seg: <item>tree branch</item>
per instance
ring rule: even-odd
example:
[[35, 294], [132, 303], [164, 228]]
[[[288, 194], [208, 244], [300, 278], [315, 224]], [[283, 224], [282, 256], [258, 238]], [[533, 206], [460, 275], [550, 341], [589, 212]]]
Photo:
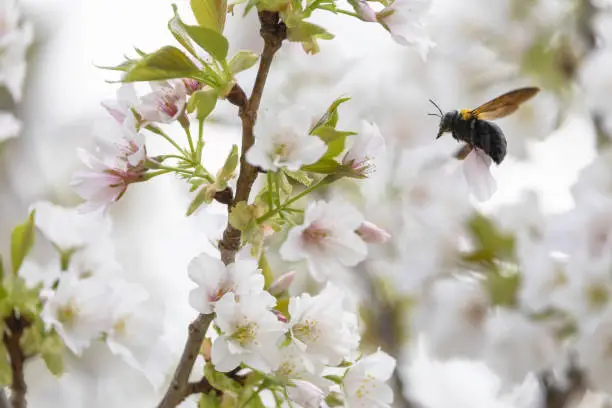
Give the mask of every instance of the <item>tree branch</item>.
[[[242, 124], [242, 142], [240, 162], [240, 170], [235, 195], [228, 204], [228, 214], [238, 202], [247, 201], [258, 173], [257, 168], [249, 164], [245, 158], [245, 153], [254, 144], [254, 128], [257, 118], [257, 114], [268, 74], [275, 54], [280, 49], [282, 42], [286, 37], [286, 26], [280, 19], [278, 13], [274, 12], [263, 11], [258, 13], [261, 25], [260, 34], [264, 40], [264, 46], [253, 90], [248, 100], [239, 85], [235, 85], [228, 96], [228, 100], [239, 107], [239, 114]], [[197, 383], [188, 383], [188, 379], [207, 329], [213, 320], [212, 315], [200, 315], [189, 327], [189, 335], [182, 355], [170, 386], [157, 408], [173, 408], [189, 395], [203, 389], [213, 389], [205, 379]], [[226, 264], [233, 263], [241, 243], [241, 232], [230, 225], [229, 220], [219, 245], [222, 261]]]
[[186, 344], [171, 383], [165, 395], [157, 408], [172, 408], [176, 406], [186, 398], [190, 393], [190, 389], [188, 381], [203, 340], [207, 330], [213, 319], [213, 314], [204, 315], [200, 314], [189, 326], [189, 332]]
[[5, 319], [6, 328], [3, 334], [3, 342], [6, 348], [10, 360], [12, 375], [11, 391], [10, 396], [10, 401], [12, 408], [27, 408], [26, 396], [27, 388], [24, 375], [24, 363], [26, 358], [20, 346], [20, 339], [24, 331], [30, 324], [24, 319], [13, 314]]
[[[245, 153], [254, 144], [254, 127], [257, 119], [257, 115], [267, 78], [274, 56], [281, 46], [282, 42], [286, 37], [286, 25], [280, 21], [278, 13], [263, 11], [258, 14], [261, 25], [260, 34], [264, 40], [264, 46], [257, 75], [251, 95], [247, 102], [239, 105], [239, 114], [242, 124], [242, 141], [240, 161], [240, 172], [237, 182], [236, 192], [233, 202], [228, 208], [228, 213], [239, 202], [248, 200], [253, 184], [256, 179], [258, 172], [257, 168], [248, 163], [245, 157]], [[219, 245], [222, 261], [226, 264], [232, 263], [240, 247], [241, 232], [231, 226], [229, 221]], [[246, 98], [235, 98], [244, 102]]]

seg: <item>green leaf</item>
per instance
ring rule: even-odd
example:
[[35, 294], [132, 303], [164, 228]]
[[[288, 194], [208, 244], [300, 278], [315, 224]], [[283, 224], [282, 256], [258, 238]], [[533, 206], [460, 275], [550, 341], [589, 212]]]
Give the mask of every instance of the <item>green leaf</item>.
[[213, 387], [219, 390], [224, 391], [229, 391], [230, 393], [239, 394], [241, 390], [240, 384], [223, 373], [216, 371], [211, 363], [207, 363], [204, 370], [204, 376]]
[[0, 386], [9, 386], [12, 382], [12, 371], [7, 351], [3, 342], [0, 342]]
[[244, 50], [236, 53], [232, 58], [229, 63], [230, 71], [234, 74], [244, 71], [252, 67], [258, 61], [259, 57], [256, 53], [249, 51], [244, 51]]
[[198, 404], [198, 408], [217, 408], [221, 407], [221, 401], [220, 397], [215, 394], [217, 393], [213, 390], [208, 394], [201, 394], [200, 399]]
[[266, 257], [264, 253], [262, 253], [259, 260], [258, 266], [262, 271], [262, 273], [264, 277], [264, 289], [268, 289], [273, 282], [274, 280], [274, 275], [271, 269]]
[[168, 24], [168, 28], [179, 43], [193, 55], [195, 56], [197, 55], [194, 48], [190, 37], [185, 30], [184, 25], [178, 14], [177, 6], [174, 4], [172, 4], [174, 14], [173, 18], [169, 20]]
[[292, 190], [292, 186], [289, 182], [285, 173], [283, 172], [278, 172], [277, 175], [277, 182], [282, 192], [283, 192], [287, 195], [291, 194]]
[[253, 394], [255, 390], [251, 389], [253, 390], [249, 393], [244, 393], [249, 396], [248, 397], [244, 396], [244, 402], [240, 405], [239, 406], [243, 408], [266, 408], [266, 407], [263, 403], [259, 394], [255, 395]]
[[315, 173], [326, 174], [331, 174], [336, 172], [340, 167], [340, 166], [335, 160], [327, 158], [322, 158], [317, 162], [313, 164], [302, 167], [302, 170]]
[[199, 26], [213, 30], [219, 33], [223, 32], [227, 13], [227, 0], [190, 0], [191, 8]]
[[313, 134], [318, 136], [326, 143], [328, 148], [326, 152], [323, 156], [323, 158], [333, 158], [337, 156], [344, 151], [347, 136], [355, 135], [355, 132], [347, 131], [339, 131], [328, 125], [323, 125], [314, 130]]
[[23, 351], [25, 355], [32, 355], [36, 354], [40, 351], [43, 341], [43, 335], [42, 333], [43, 329], [41, 320], [36, 320], [36, 322], [30, 326], [25, 329], [23, 334], [20, 340], [20, 346]]
[[191, 216], [203, 203], [209, 204], [212, 202], [217, 191], [217, 190], [214, 184], [210, 184], [203, 187], [196, 195], [190, 204], [186, 212], [186, 216]]
[[4, 275], [4, 269], [2, 256], [0, 254], [0, 282], [2, 282]]
[[218, 90], [211, 88], [198, 91], [191, 95], [188, 101], [187, 105], [187, 109], [189, 113], [196, 111], [196, 116], [198, 120], [203, 120], [207, 118], [214, 109], [216, 105], [218, 98]]
[[233, 145], [231, 150], [227, 157], [225, 162], [223, 166], [220, 170], [217, 176], [217, 187], [224, 187], [227, 182], [232, 178], [237, 167], [239, 160], [238, 147], [237, 145]]
[[229, 217], [229, 223], [235, 228], [243, 232], [251, 226], [252, 222], [256, 220], [253, 207], [248, 205], [245, 201], [238, 202], [231, 210]]
[[34, 244], [34, 220], [35, 212], [33, 209], [29, 215], [28, 219], [22, 224], [17, 226], [13, 231], [11, 237], [11, 260], [14, 274], [16, 275], [24, 259]]
[[309, 134], [314, 134], [319, 127], [326, 126], [333, 128], [337, 125], [338, 117], [338, 108], [341, 104], [350, 100], [350, 97], [341, 97], [332, 102], [332, 103], [326, 112], [312, 128]]
[[343, 377], [336, 375], [326, 375], [323, 377], [337, 384], [342, 384], [343, 382]]
[[215, 59], [219, 61], [222, 61], [226, 59], [229, 45], [227, 39], [220, 33], [209, 28], [197, 26], [184, 25], [184, 28], [188, 35], [203, 49]]
[[63, 365], [62, 356], [64, 349], [64, 343], [56, 332], [52, 332], [44, 338], [41, 348], [41, 355], [49, 371], [56, 376], [60, 376], [63, 372]]
[[125, 82], [147, 81], [162, 80], [177, 78], [193, 77], [200, 73], [199, 69], [182, 51], [175, 47], [171, 46], [165, 46], [151, 54], [149, 54], [136, 63], [126, 74], [123, 80]]
[[308, 42], [314, 39], [321, 39], [330, 40], [334, 38], [334, 35], [325, 30], [323, 27], [301, 20], [297, 25], [288, 28], [287, 39], [293, 42]]
[[284, 169], [283, 172], [290, 178], [294, 180], [307, 187], [311, 185], [312, 181], [312, 180], [305, 171], [291, 171]]
[[42, 308], [39, 297], [39, 293], [42, 286], [42, 283], [33, 288], [29, 288], [22, 277], [12, 275], [4, 279], [4, 285], [0, 291], [2, 302], [2, 308], [0, 312], [4, 317], [15, 310], [23, 317], [30, 321], [35, 321], [39, 316]]

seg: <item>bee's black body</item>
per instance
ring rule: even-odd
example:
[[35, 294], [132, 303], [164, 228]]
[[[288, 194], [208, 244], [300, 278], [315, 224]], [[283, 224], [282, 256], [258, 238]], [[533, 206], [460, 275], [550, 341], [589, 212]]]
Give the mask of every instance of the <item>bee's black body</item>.
[[484, 151], [496, 164], [500, 164], [505, 157], [507, 148], [507, 141], [500, 127], [493, 123], [488, 121], [478, 119], [468, 113], [461, 112], [456, 110], [445, 113], [441, 120], [438, 138], [445, 132], [451, 132], [454, 139], [467, 143], [469, 146], [478, 148]]

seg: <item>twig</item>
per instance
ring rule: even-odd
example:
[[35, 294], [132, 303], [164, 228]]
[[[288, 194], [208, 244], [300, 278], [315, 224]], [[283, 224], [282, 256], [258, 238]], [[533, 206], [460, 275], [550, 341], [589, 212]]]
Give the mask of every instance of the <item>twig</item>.
[[6, 348], [10, 360], [12, 375], [10, 401], [12, 408], [27, 408], [26, 396], [27, 388], [24, 375], [24, 368], [25, 356], [20, 345], [20, 339], [24, 330], [31, 324], [21, 317], [17, 317], [14, 311], [10, 316], [5, 319], [6, 328], [3, 334], [3, 342]]
[[[228, 213], [239, 202], [248, 200], [252, 186], [258, 174], [257, 168], [248, 163], [245, 157], [245, 153], [254, 144], [254, 128], [264, 88], [274, 55], [280, 49], [282, 42], [286, 37], [286, 25], [280, 21], [278, 13], [263, 11], [258, 14], [261, 25], [260, 34], [264, 40], [264, 46], [257, 75], [251, 95], [248, 101], [242, 96], [239, 88], [233, 90], [238, 96], [229, 101], [243, 104], [239, 105], [239, 114], [242, 124], [242, 141], [240, 161], [240, 173], [237, 181], [236, 194], [232, 203], [228, 208]], [[229, 221], [219, 245], [222, 261], [226, 264], [232, 263], [240, 247], [241, 232], [231, 226]]]
[[587, 388], [587, 384], [585, 376], [582, 370], [578, 367], [574, 361], [571, 361], [569, 366], [565, 374], [567, 378], [567, 384], [564, 388], [556, 382], [554, 376], [549, 372], [540, 373], [539, 380], [544, 392], [543, 408], [564, 408], [570, 406], [574, 403], [578, 402], [583, 396]]
[[188, 382], [189, 377], [198, 354], [203, 340], [207, 330], [213, 319], [213, 314], [204, 315], [200, 314], [189, 326], [189, 332], [187, 341], [170, 386], [162, 400], [159, 404], [157, 408], [172, 408], [176, 406], [186, 398], [190, 393], [191, 389]]
[[[254, 144], [254, 127], [265, 84], [275, 53], [280, 49], [282, 42], [286, 37], [286, 25], [280, 21], [278, 13], [263, 11], [258, 14], [261, 24], [260, 34], [264, 40], [264, 46], [258, 71], [252, 93], [248, 100], [239, 85], [235, 85], [228, 96], [228, 100], [239, 107], [239, 113], [242, 123], [242, 143], [240, 163], [240, 173], [238, 178], [235, 196], [228, 205], [228, 213], [238, 202], [247, 201], [258, 173], [257, 169], [246, 161], [245, 152]], [[197, 319], [189, 325], [189, 335], [182, 355], [170, 386], [158, 408], [172, 408], [179, 404], [192, 391], [205, 387], [202, 383], [197, 387], [187, 382], [207, 329], [213, 319], [213, 315], [199, 315]], [[226, 264], [232, 263], [240, 247], [241, 233], [228, 223], [219, 246], [222, 261]]]

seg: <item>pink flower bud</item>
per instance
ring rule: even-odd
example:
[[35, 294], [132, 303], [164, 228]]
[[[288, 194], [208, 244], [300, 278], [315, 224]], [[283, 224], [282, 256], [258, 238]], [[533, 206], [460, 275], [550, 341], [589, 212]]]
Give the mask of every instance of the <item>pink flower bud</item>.
[[273, 295], [278, 295], [288, 290], [293, 281], [297, 271], [289, 271], [278, 278], [270, 285], [269, 292]]
[[364, 221], [361, 225], [356, 231], [356, 232], [365, 242], [370, 243], [381, 244], [386, 242], [392, 237], [389, 233], [376, 225], [368, 221]]
[[276, 316], [278, 320], [279, 321], [283, 323], [288, 323], [288, 320], [286, 316], [278, 310], [272, 309], [272, 311]]
[[367, 1], [363, 0], [358, 0], [356, 9], [359, 16], [363, 21], [372, 22], [377, 22], [377, 16], [375, 10], [371, 7]]

